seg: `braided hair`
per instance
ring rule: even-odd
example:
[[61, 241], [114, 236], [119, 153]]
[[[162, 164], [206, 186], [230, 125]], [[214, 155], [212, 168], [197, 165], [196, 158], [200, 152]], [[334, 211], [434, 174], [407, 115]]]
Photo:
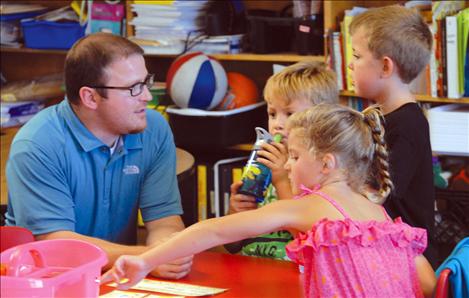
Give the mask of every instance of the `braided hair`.
[[[388, 155], [384, 139], [384, 129], [381, 122], [381, 113], [376, 106], [367, 108], [363, 113], [337, 104], [322, 103], [302, 112], [296, 113], [287, 120], [287, 130], [294, 131], [303, 138], [303, 142], [310, 152], [319, 158], [327, 153], [333, 153], [336, 157], [339, 168], [343, 171], [349, 186], [357, 192], [365, 194], [370, 201], [382, 204], [393, 188], [390, 177], [389, 170]], [[379, 187], [377, 194], [368, 193], [371, 180], [376, 180]]]

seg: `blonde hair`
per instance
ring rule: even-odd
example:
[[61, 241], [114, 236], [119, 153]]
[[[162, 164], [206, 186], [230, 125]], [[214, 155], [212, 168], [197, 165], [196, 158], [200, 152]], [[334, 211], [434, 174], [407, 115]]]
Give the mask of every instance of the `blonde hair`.
[[338, 103], [339, 92], [335, 73], [327, 67], [325, 63], [316, 61], [301, 61], [285, 68], [281, 71], [275, 74], [269, 78], [264, 89], [264, 97], [267, 102], [273, 99], [283, 99], [287, 105], [293, 101], [298, 100], [308, 100], [312, 105], [324, 102], [333, 103]]
[[[319, 157], [329, 152], [336, 156], [339, 166], [344, 172], [351, 188], [360, 193], [366, 193], [365, 184], [375, 177], [379, 185], [378, 196], [367, 196], [370, 200], [376, 203], [382, 203], [390, 193], [393, 186], [389, 173], [388, 154], [384, 139], [384, 129], [381, 122], [381, 114], [376, 106], [370, 107], [361, 113], [353, 109], [336, 104], [319, 104], [304, 111], [293, 114], [287, 121], [287, 131], [295, 130], [304, 139], [304, 143], [309, 152]], [[369, 173], [376, 173], [377, 178]]]
[[399, 76], [404, 83], [409, 83], [421, 72], [429, 61], [432, 47], [432, 35], [428, 26], [418, 12], [396, 5], [376, 8], [372, 8], [361, 14], [353, 18], [349, 28], [351, 36], [362, 27], [368, 38], [368, 47], [375, 58], [379, 59], [385, 56], [389, 56], [397, 66]]

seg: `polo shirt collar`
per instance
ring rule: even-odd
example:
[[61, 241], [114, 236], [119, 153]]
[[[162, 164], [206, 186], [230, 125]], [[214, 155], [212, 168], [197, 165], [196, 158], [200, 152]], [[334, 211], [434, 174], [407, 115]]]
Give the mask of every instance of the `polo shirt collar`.
[[[65, 121], [70, 130], [71, 133], [76, 139], [84, 151], [88, 152], [106, 145], [89, 131], [77, 116], [73, 110], [68, 100], [64, 99], [60, 104], [59, 110], [61, 110], [64, 116]], [[139, 149], [143, 147], [142, 132], [137, 134], [130, 134], [123, 136], [123, 145], [125, 149]]]

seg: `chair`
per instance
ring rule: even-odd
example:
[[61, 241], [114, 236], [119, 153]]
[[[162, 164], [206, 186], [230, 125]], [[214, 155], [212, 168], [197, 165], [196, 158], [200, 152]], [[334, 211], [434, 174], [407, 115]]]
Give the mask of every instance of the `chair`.
[[34, 241], [35, 239], [32, 233], [27, 229], [22, 227], [16, 226], [0, 226], [0, 253], [7, 249], [18, 245]]
[[444, 298], [449, 297], [450, 289], [451, 287], [451, 294], [455, 297], [469, 298], [469, 237], [466, 237], [458, 243], [450, 255], [436, 271], [438, 278], [435, 294], [435, 298]]
[[449, 290], [449, 286], [450, 282], [449, 281], [449, 277], [451, 273], [451, 269], [447, 268], [443, 270], [442, 270], [438, 278], [437, 283], [435, 294], [434, 298], [448, 298]]

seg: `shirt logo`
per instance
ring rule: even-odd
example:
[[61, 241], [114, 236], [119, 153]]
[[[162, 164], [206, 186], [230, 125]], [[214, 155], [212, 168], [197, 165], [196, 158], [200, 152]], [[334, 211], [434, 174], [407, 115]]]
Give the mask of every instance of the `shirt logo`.
[[140, 170], [139, 170], [138, 166], [134, 165], [126, 165], [123, 170], [124, 174], [128, 175], [139, 174]]

